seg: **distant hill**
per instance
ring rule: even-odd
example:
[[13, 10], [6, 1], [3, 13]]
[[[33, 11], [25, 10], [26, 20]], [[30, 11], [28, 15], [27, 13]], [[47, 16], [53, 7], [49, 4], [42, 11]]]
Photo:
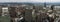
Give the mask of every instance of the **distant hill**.
[[[26, 2], [20, 2], [22, 3], [16, 2], [8, 2], [4, 3], [0, 3], [0, 5], [7, 5], [8, 4], [12, 5], [19, 4], [17, 5], [22, 4], [34, 5], [41, 5], [39, 4], [44, 5], [44, 3], [39, 3], [41, 2], [36, 3]], [[46, 5], [60, 5], [60, 3], [46, 3]]]
[[46, 3], [46, 5], [60, 5], [60, 3]]

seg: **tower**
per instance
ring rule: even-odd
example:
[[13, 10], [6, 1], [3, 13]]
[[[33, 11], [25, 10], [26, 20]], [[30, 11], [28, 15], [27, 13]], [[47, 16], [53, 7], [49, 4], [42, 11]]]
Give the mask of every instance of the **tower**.
[[46, 1], [44, 4], [44, 7], [46, 7]]

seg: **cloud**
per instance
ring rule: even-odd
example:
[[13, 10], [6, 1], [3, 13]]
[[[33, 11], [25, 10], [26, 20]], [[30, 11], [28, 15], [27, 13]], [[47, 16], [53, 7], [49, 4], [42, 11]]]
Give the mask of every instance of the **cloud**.
[[30, 0], [0, 0], [0, 2], [30, 2]]
[[46, 0], [46, 2], [60, 2], [60, 0]]
[[60, 2], [60, 0], [0, 0], [0, 2]]

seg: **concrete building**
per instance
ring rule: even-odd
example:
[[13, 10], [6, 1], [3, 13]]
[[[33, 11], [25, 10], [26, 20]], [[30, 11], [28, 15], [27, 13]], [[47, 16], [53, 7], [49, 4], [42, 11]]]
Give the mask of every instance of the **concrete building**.
[[0, 17], [2, 14], [2, 7], [0, 5]]
[[60, 10], [60, 6], [54, 6], [54, 10]]
[[8, 15], [8, 7], [2, 7], [2, 16], [7, 15]]

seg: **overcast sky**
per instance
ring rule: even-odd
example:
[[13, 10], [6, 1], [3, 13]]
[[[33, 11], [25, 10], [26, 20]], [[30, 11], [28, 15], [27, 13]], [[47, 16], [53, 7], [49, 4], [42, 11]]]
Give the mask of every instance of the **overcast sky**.
[[60, 2], [60, 0], [0, 0], [0, 2]]

